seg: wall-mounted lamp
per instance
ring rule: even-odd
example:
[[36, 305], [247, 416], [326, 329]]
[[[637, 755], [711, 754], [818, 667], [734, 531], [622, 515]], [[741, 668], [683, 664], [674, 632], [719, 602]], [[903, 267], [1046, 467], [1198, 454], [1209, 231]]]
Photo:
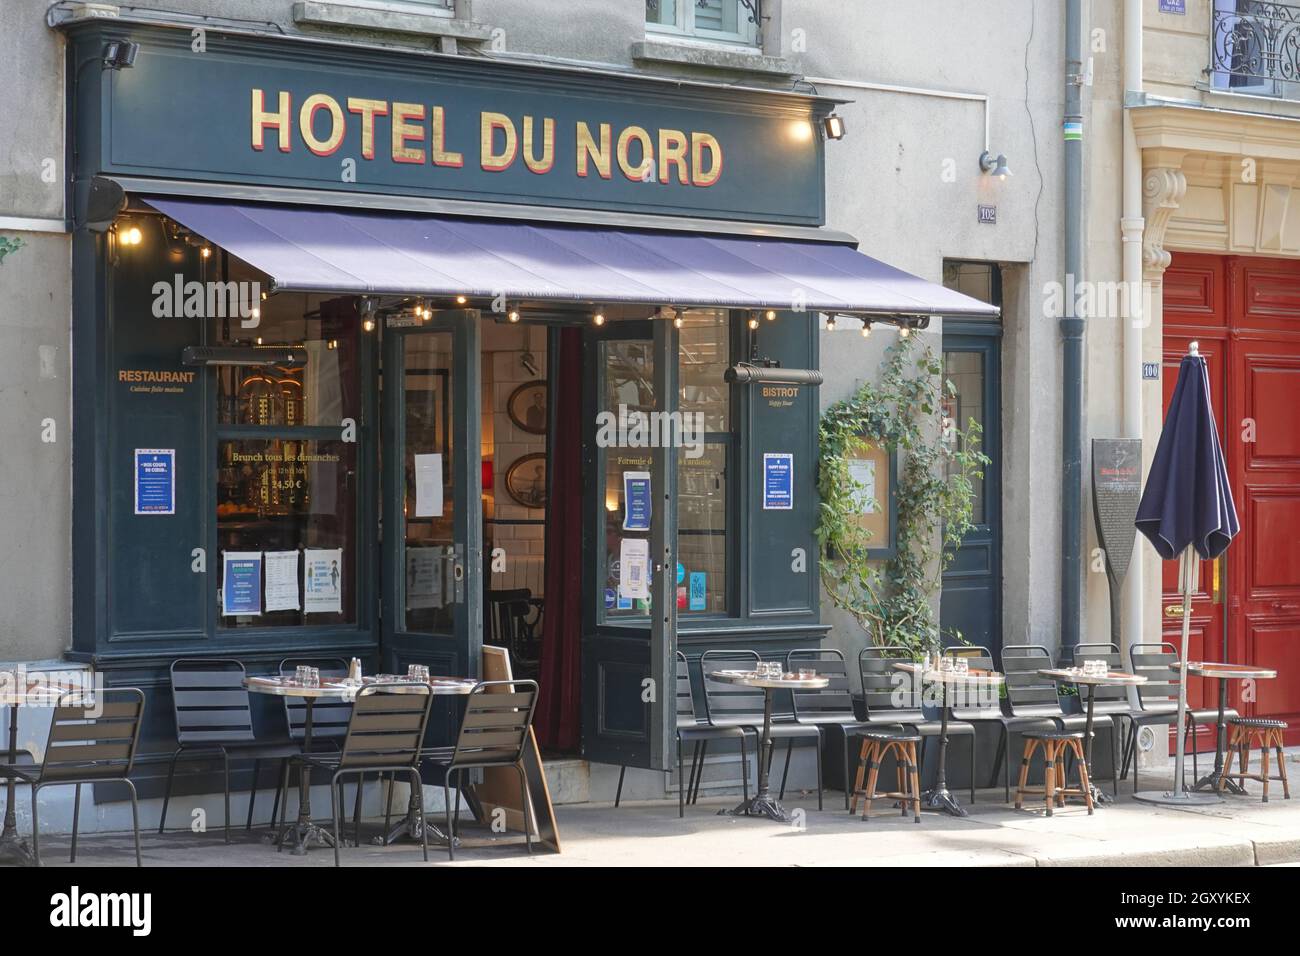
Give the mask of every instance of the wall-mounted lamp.
[[360, 298], [357, 304], [359, 312], [362, 318], [361, 327], [367, 333], [375, 331], [376, 323], [374, 317], [376, 306], [376, 299], [366, 296]]
[[828, 331], [834, 331], [836, 327], [836, 315], [832, 313], [827, 315], [826, 319], [825, 328]]
[[994, 155], [986, 149], [979, 158], [980, 169], [994, 178], [1004, 180], [1012, 175], [1007, 165], [1007, 160], [1004, 154]]
[[774, 321], [778, 315], [775, 309], [767, 309], [764, 314], [767, 321]]
[[592, 317], [593, 324], [598, 327], [603, 326], [606, 320], [606, 317], [602, 308], [601, 307], [597, 307]]
[[872, 324], [870, 320], [866, 318], [862, 318], [862, 325], [861, 334], [864, 339], [870, 336], [872, 329]]
[[751, 312], [749, 316], [747, 324], [749, 329], [755, 331], [759, 328], [760, 322], [757, 312]]
[[684, 325], [684, 317], [683, 310], [679, 307], [675, 307], [673, 310], [673, 324], [675, 328], [680, 330]]
[[836, 113], [832, 113], [823, 118], [822, 123], [825, 138], [829, 140], [839, 140], [844, 137], [846, 129], [844, 119]]
[[130, 41], [120, 40], [111, 40], [106, 43], [103, 50], [103, 66], [107, 69], [118, 70], [126, 68], [132, 68], [139, 50], [139, 44]]

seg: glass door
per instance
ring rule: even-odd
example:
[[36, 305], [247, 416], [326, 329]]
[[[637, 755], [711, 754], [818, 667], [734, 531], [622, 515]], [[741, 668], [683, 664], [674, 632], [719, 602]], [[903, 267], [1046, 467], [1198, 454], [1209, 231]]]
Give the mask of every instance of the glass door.
[[383, 549], [382, 658], [386, 670], [403, 674], [410, 664], [426, 664], [435, 675], [478, 676], [482, 638], [481, 590], [482, 564], [479, 316], [476, 311], [445, 311], [413, 327], [384, 328], [382, 477]]

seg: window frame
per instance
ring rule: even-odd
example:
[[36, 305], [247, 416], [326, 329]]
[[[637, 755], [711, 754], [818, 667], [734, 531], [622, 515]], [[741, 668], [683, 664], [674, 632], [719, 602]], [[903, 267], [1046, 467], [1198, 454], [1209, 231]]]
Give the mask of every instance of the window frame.
[[[735, 3], [737, 10], [737, 23], [741, 26], [738, 32], [715, 31], [699, 27], [696, 21], [696, 0], [676, 0], [676, 15], [674, 24], [661, 23], [645, 19], [646, 33], [679, 40], [716, 43], [731, 46], [742, 46], [756, 49], [761, 47], [760, 23], [761, 19], [761, 0], [754, 0], [755, 6], [752, 16], [744, 0], [720, 0], [724, 3]], [[667, 0], [657, 0], [661, 3]]]

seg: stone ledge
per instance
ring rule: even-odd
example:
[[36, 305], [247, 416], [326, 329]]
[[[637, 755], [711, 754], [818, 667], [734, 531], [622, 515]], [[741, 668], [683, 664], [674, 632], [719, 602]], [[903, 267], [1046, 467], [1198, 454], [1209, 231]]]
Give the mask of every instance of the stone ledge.
[[491, 28], [475, 22], [436, 14], [363, 7], [344, 2], [318, 2], [314, 0], [300, 0], [292, 5], [294, 23], [316, 26], [353, 29], [434, 37], [445, 37], [470, 43], [485, 42], [491, 38]]
[[631, 49], [632, 60], [643, 62], [663, 63], [737, 72], [765, 74], [777, 76], [793, 76], [799, 71], [785, 58], [765, 55], [756, 51], [732, 50], [709, 46], [699, 46], [655, 40], [633, 42]]

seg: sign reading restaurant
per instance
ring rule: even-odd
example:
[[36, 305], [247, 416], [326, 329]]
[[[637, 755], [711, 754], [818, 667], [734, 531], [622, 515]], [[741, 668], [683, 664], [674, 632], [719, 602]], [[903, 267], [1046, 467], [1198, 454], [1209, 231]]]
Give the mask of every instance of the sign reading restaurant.
[[194, 183], [220, 194], [219, 184], [313, 189], [322, 191], [620, 211], [815, 226], [825, 221], [821, 120], [835, 105], [827, 99], [795, 93], [666, 82], [632, 74], [537, 66], [482, 58], [388, 52], [317, 42], [208, 33], [205, 51], [192, 51], [188, 31], [143, 25], [95, 24], [73, 30], [78, 63], [100, 50], [108, 34], [141, 45], [131, 70], [84, 71], [78, 90], [82, 109], [102, 101], [105, 126], [98, 154], [81, 156], [82, 174]]

